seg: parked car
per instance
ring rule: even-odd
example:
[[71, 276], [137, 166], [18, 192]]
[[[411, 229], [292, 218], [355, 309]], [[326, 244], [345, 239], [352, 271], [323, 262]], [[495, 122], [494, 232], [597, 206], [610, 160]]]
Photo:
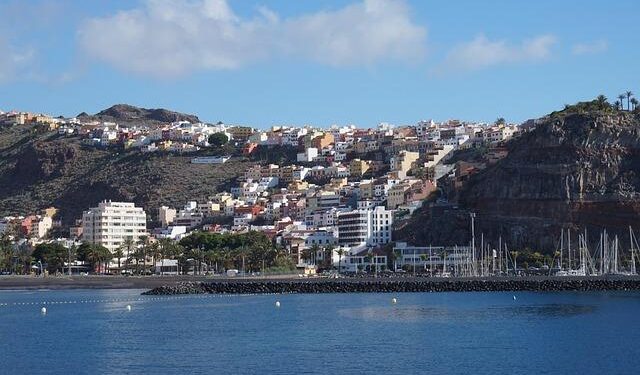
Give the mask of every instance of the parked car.
[[228, 269], [226, 272], [227, 276], [232, 277], [234, 277], [238, 275], [239, 271], [236, 269]]

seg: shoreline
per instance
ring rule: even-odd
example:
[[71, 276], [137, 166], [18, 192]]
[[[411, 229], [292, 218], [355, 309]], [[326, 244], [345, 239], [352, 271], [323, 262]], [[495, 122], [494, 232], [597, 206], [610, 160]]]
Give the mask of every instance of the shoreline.
[[182, 282], [200, 282], [211, 281], [212, 277], [202, 276], [146, 276], [142, 277], [138, 276], [81, 276], [77, 275], [67, 276], [51, 276], [45, 277], [23, 276], [10, 275], [12, 276], [0, 276], [0, 291], [49, 290], [97, 289], [150, 289], [166, 285], [176, 285]]

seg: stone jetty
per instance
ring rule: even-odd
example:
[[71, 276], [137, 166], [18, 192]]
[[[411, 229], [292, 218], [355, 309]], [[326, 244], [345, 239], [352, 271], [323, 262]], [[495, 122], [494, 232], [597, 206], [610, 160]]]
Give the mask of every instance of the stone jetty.
[[613, 291], [640, 290], [640, 277], [542, 277], [520, 278], [475, 278], [457, 279], [407, 278], [385, 278], [297, 279], [280, 280], [252, 279], [224, 279], [208, 282], [182, 282], [177, 284], [158, 287], [143, 293], [147, 295], [211, 294], [278, 294], [301, 293], [366, 293], [437, 292], [478, 292], [501, 291], [534, 291], [538, 292], [559, 291]]

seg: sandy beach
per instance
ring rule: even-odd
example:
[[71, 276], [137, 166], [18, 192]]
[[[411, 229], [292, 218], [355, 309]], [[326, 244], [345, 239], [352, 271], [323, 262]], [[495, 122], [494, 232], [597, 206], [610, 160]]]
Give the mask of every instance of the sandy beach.
[[25, 290], [48, 289], [150, 289], [161, 286], [168, 285], [173, 285], [179, 282], [190, 281], [211, 281], [215, 278], [204, 276], [148, 276], [143, 277], [131, 276], [55, 276], [41, 277], [29, 276], [12, 276], [0, 276], [0, 290]]

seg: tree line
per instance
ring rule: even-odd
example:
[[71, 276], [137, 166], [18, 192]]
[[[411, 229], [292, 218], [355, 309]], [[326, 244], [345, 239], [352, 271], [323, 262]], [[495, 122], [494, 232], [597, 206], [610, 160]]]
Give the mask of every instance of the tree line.
[[[289, 272], [295, 270], [295, 265], [284, 248], [274, 245], [271, 239], [261, 232], [250, 231], [246, 233], [219, 233], [195, 232], [179, 241], [163, 238], [157, 240], [144, 236], [137, 241], [130, 239], [125, 240], [122, 245], [112, 252], [102, 245], [85, 243], [69, 248], [60, 243], [41, 243], [32, 248], [25, 245], [16, 245], [4, 237], [0, 240], [0, 270], [13, 273], [29, 273], [34, 265], [40, 265], [50, 273], [61, 272], [66, 269], [66, 263], [78, 260], [86, 263], [93, 272], [102, 273], [123, 272], [141, 275], [153, 273], [156, 263], [162, 265], [163, 260], [168, 259], [178, 260], [179, 272], [201, 274], [207, 271], [222, 272], [228, 269], [236, 269], [248, 272]], [[112, 266], [112, 260], [118, 263]]]

